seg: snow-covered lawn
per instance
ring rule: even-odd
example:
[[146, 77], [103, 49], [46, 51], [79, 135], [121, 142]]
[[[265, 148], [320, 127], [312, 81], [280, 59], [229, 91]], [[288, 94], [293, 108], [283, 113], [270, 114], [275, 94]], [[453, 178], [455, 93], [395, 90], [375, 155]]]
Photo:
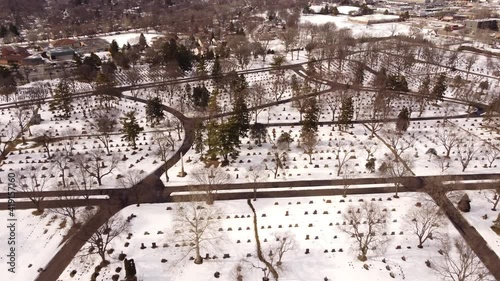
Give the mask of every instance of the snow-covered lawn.
[[[280, 280], [322, 280], [325, 276], [332, 280], [391, 280], [390, 273], [394, 274], [397, 280], [439, 280], [433, 270], [424, 265], [427, 259], [433, 263], [439, 259], [437, 240], [432, 240], [425, 244], [423, 249], [418, 249], [416, 237], [412, 235], [403, 219], [409, 208], [424, 200], [424, 194], [403, 193], [399, 199], [390, 198], [390, 194], [381, 194], [349, 196], [345, 199], [339, 196], [298, 198], [258, 199], [254, 204], [257, 212], [260, 238], [264, 253], [269, 253], [269, 246], [275, 242], [275, 234], [285, 233], [296, 240], [296, 246], [292, 251], [285, 254]], [[124, 209], [119, 215], [125, 218], [133, 214], [138, 217], [132, 219], [129, 232], [134, 234], [127, 240], [127, 232], [114, 241], [110, 248], [114, 249], [109, 267], [102, 270], [97, 280], [109, 280], [119, 266], [123, 268], [123, 263], [117, 259], [120, 252], [135, 260], [139, 280], [233, 280], [235, 267], [242, 264], [244, 280], [260, 280], [262, 276], [261, 269], [254, 268], [251, 264], [262, 266], [256, 257], [251, 211], [244, 199], [231, 201], [216, 201], [215, 206], [221, 209], [222, 213], [217, 221], [220, 228], [218, 232], [223, 238], [217, 250], [209, 250], [210, 257], [216, 255], [218, 259], [205, 260], [202, 265], [196, 265], [189, 261], [179, 261], [185, 251], [184, 247], [175, 247], [171, 242], [176, 230], [173, 224], [175, 211], [177, 207], [174, 203], [133, 206]], [[387, 231], [388, 243], [384, 245], [385, 253], [370, 252], [368, 261], [364, 263], [356, 260], [357, 250], [351, 247], [355, 240], [340, 230], [338, 225], [345, 223], [342, 216], [348, 205], [361, 206], [362, 201], [374, 201], [389, 214]], [[99, 260], [96, 256], [95, 259], [82, 262], [78, 259], [74, 259], [59, 279], [66, 281], [73, 280], [88, 280]], [[458, 233], [449, 223], [443, 231], [454, 237], [458, 237]], [[69, 274], [72, 270], [76, 270], [78, 276], [70, 279]], [[220, 279], [213, 277], [216, 271], [220, 271]], [[223, 254], [229, 254], [229, 258], [223, 259]], [[124, 275], [123, 269], [119, 274], [122, 279]], [[368, 264], [369, 270], [363, 268], [364, 264]], [[160, 247], [152, 249], [152, 243]], [[201, 254], [203, 258], [207, 252], [203, 250]], [[168, 261], [162, 263], [162, 258]], [[141, 249], [143, 243], [145, 248]], [[308, 248], [310, 253], [306, 254]]]
[[[138, 44], [139, 42], [139, 38], [141, 33], [125, 33], [121, 34], [105, 36], [99, 37], [107, 41], [111, 42], [115, 39], [119, 47], [128, 44], [126, 43], [130, 43], [130, 45]], [[161, 34], [153, 33], [143, 33], [145, 37], [148, 44], [150, 44], [157, 38], [162, 36]]]
[[[492, 202], [494, 194], [494, 190], [486, 190], [476, 191], [468, 190], [470, 191], [465, 191], [468, 195], [471, 201], [471, 208], [470, 212], [462, 213], [462, 214], [467, 220], [480, 234], [486, 241], [491, 249], [500, 255], [500, 235], [496, 234], [491, 228], [493, 222], [498, 216], [500, 208], [500, 203], [496, 211], [492, 211], [493, 204]], [[454, 203], [462, 197], [452, 196]]]
[[[6, 256], [10, 247], [7, 243], [10, 232], [6, 230], [0, 231], [0, 239], [2, 242], [0, 245], [0, 251], [2, 254], [0, 257], [0, 268], [3, 280], [20, 281], [34, 280], [38, 274], [38, 270], [45, 267], [50, 261], [60, 247], [60, 244], [71, 226], [71, 220], [59, 214], [54, 213], [47, 209], [42, 215], [36, 216], [32, 214], [33, 210], [16, 210], [15, 215], [17, 227], [15, 240], [16, 244], [16, 274], [10, 274], [7, 270], [8, 266], [7, 263], [8, 259]], [[9, 217], [9, 211], [0, 211], [0, 220], [5, 223]], [[77, 216], [80, 218], [85, 208], [77, 208]], [[92, 212], [97, 210], [95, 207]]]
[[335, 23], [338, 28], [344, 28], [351, 29], [354, 37], [388, 37], [392, 35], [392, 33], [404, 35], [409, 34], [410, 27], [403, 23], [388, 23], [368, 25], [364, 24], [360, 24], [350, 21], [349, 20], [349, 16], [340, 15], [336, 16], [328, 15], [302, 15], [300, 22], [302, 23], [309, 22], [314, 24], [321, 25], [326, 23], [331, 22]]

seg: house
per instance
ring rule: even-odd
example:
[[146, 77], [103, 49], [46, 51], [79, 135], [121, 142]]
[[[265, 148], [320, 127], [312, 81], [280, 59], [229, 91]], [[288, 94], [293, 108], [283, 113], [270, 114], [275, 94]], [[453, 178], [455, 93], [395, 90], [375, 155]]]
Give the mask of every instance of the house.
[[71, 39], [66, 39], [68, 38], [64, 39], [57, 40], [53, 42], [52, 43], [53, 48], [59, 48], [63, 49], [67, 48], [78, 49], [81, 45], [81, 43], [79, 41]]
[[30, 54], [27, 50], [26, 48], [15, 46], [6, 46], [1, 48], [0, 63], [0, 65], [18, 64], [22, 64], [23, 59], [29, 56], [30, 56]]

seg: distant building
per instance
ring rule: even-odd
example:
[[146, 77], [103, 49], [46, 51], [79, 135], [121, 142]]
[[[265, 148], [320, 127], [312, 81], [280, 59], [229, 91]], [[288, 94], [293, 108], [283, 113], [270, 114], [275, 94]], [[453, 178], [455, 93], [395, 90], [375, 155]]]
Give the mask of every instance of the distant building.
[[467, 30], [475, 31], [479, 29], [486, 30], [498, 31], [499, 30], [500, 22], [500, 18], [492, 18], [488, 19], [470, 20], [465, 20], [465, 26]]
[[47, 56], [52, 60], [56, 60], [60, 61], [67, 60], [72, 60], [75, 53], [76, 53], [74, 50], [70, 48], [65, 48], [67, 49], [54, 49], [47, 51]]
[[81, 43], [79, 41], [71, 39], [62, 39], [52, 42], [53, 49], [54, 48], [69, 48], [76, 49], [80, 47], [81, 45]]
[[31, 65], [31, 66], [44, 64], [45, 63], [45, 59], [39, 54], [34, 54], [36, 55], [27, 56], [29, 57], [24, 58], [22, 64], [25, 65]]
[[26, 48], [15, 46], [6, 46], [1, 48], [0, 61], [0, 65], [18, 64], [22, 64], [24, 58], [30, 56], [30, 53], [28, 52]]

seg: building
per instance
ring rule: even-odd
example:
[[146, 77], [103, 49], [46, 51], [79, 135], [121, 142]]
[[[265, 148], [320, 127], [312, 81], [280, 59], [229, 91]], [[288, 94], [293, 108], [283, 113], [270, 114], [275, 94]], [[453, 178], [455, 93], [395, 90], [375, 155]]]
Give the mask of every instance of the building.
[[47, 56], [52, 60], [56, 60], [60, 61], [67, 60], [72, 60], [75, 53], [76, 53], [73, 49], [69, 48], [65, 48], [67, 49], [52, 49], [48, 51], [47, 52]]
[[52, 43], [53, 48], [57, 48], [66, 49], [68, 48], [77, 49], [81, 46], [81, 43], [78, 41], [71, 39], [61, 39], [53, 42]]
[[22, 64], [24, 58], [30, 56], [30, 53], [28, 52], [26, 48], [15, 46], [6, 46], [1, 48], [0, 61], [0, 65], [18, 64]]
[[500, 22], [500, 18], [491, 18], [489, 19], [469, 20], [465, 20], [465, 25], [466, 29], [471, 31], [475, 31], [479, 29], [486, 30], [498, 31], [499, 30]]

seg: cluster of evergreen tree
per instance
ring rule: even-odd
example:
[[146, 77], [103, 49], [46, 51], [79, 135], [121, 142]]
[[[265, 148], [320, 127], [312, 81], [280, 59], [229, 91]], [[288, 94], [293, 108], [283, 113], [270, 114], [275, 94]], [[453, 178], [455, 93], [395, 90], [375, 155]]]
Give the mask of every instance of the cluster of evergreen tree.
[[186, 46], [178, 44], [175, 39], [171, 39], [163, 44], [161, 53], [162, 57], [162, 63], [167, 64], [171, 62], [176, 62], [179, 68], [182, 72], [186, 72], [191, 71], [193, 67], [193, 63], [196, 58], [192, 52]]
[[0, 25], [0, 38], [4, 38], [10, 34], [11, 34], [16, 37], [20, 35], [19, 31], [16, 25], [14, 25], [11, 23], [6, 26], [4, 25]]
[[[232, 115], [228, 118], [217, 116], [220, 111], [217, 101], [217, 97], [220, 93], [216, 88], [210, 96], [204, 85], [196, 90], [198, 96], [203, 97], [196, 99], [207, 103], [207, 108], [210, 118], [206, 124], [207, 125], [199, 124], [195, 133], [195, 138], [194, 145], [197, 153], [203, 153], [206, 147], [206, 154], [210, 160], [215, 160], [221, 156], [223, 166], [228, 165], [230, 161], [229, 157], [237, 157], [240, 146], [240, 138], [247, 137], [250, 130], [250, 120], [248, 107], [245, 98], [246, 92], [248, 85], [244, 77], [238, 75], [233, 87]], [[261, 129], [259, 135], [260, 140], [263, 140]], [[250, 133], [255, 135], [257, 127], [252, 129], [255, 129]], [[192, 92], [194, 94], [197, 87], [195, 87]]]

